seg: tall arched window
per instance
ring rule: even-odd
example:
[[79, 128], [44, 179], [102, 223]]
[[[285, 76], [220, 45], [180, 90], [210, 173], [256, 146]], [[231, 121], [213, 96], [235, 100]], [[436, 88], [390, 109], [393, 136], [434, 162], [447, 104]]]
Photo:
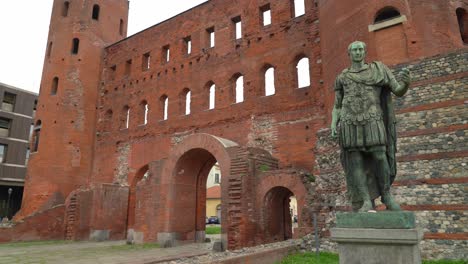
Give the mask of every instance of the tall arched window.
[[42, 126], [42, 124], [41, 120], [37, 120], [35, 125], [34, 128], [33, 136], [32, 141], [33, 145], [32, 148], [32, 152], [37, 152], [38, 150], [39, 142], [40, 138], [40, 134]]
[[168, 118], [168, 106], [169, 102], [168, 97], [167, 95], [162, 95], [160, 99], [160, 107], [162, 114], [162, 118], [163, 120], [167, 120]]
[[179, 97], [179, 110], [181, 115], [189, 115], [191, 112], [191, 91], [189, 88], [185, 88], [180, 92]]
[[140, 121], [139, 123], [143, 125], [146, 125], [148, 121], [148, 117], [149, 109], [148, 104], [146, 100], [143, 100], [140, 104], [140, 110], [139, 117]]
[[54, 77], [52, 81], [51, 91], [51, 95], [56, 95], [58, 90], [59, 80], [59, 78], [58, 77]]
[[215, 102], [216, 94], [215, 96], [216, 90], [216, 88], [215, 84], [212, 84], [209, 89], [209, 108], [210, 110], [215, 108]]
[[74, 38], [72, 42], [72, 54], [78, 54], [79, 49], [79, 45], [80, 41], [78, 38]]
[[120, 19], [119, 32], [119, 33], [122, 37], [124, 34], [124, 23], [123, 19]]
[[459, 30], [461, 35], [462, 40], [464, 44], [468, 44], [468, 15], [466, 10], [462, 8], [457, 8], [456, 11], [457, 18], [459, 26]]
[[296, 66], [297, 72], [298, 84], [298, 88], [302, 88], [310, 86], [310, 80], [309, 63], [309, 59], [305, 57], [298, 61], [298, 62]]
[[270, 66], [270, 67], [266, 69], [264, 78], [265, 82], [265, 96], [275, 95], [275, 84], [274, 67]]
[[375, 18], [374, 23], [378, 23], [395, 18], [400, 16], [400, 12], [395, 8], [391, 6], [387, 6], [378, 11]]
[[126, 105], [126, 106], [123, 107], [120, 118], [120, 129], [127, 129], [129, 128], [130, 120], [130, 107]]
[[70, 5], [68, 1], [65, 1], [63, 4], [62, 11], [62, 15], [63, 17], [67, 17], [68, 15], [69, 9], [69, 5]]
[[92, 19], [96, 20], [100, 20], [99, 19], [100, 8], [99, 5], [95, 4], [93, 7], [92, 15]]
[[235, 101], [236, 103], [240, 103], [244, 101], [244, 78], [241, 74], [240, 76], [238, 76], [235, 82]]
[[50, 58], [53, 44], [53, 42], [49, 42], [47, 49], [47, 57]]
[[185, 97], [185, 115], [189, 115], [191, 112], [191, 92], [190, 90], [186, 92]]

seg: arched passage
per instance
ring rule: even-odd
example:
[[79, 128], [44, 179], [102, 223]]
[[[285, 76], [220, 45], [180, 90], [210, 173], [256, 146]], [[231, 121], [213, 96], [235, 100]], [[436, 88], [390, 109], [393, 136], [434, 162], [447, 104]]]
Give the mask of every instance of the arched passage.
[[133, 178], [134, 179], [129, 180], [129, 196], [128, 201], [127, 222], [127, 231], [133, 229], [135, 222], [135, 211], [137, 199], [136, 198], [136, 187], [138, 183], [139, 182], [144, 179], [148, 178], [149, 172], [149, 170], [148, 165], [145, 165], [137, 171], [137, 172]]
[[265, 232], [266, 238], [268, 242], [273, 242], [287, 240], [293, 238], [292, 227], [292, 217], [290, 205], [290, 198], [295, 195], [287, 188], [283, 187], [274, 187], [265, 195], [263, 203], [264, 203], [264, 214]]
[[[278, 173], [264, 173], [257, 189], [257, 207], [261, 210], [262, 236], [263, 243], [269, 243], [284, 240], [291, 238], [297, 238], [305, 234], [307, 227], [305, 229], [307, 216], [303, 216], [303, 210], [307, 194], [304, 184], [296, 171], [285, 171]], [[297, 224], [294, 223], [294, 215], [297, 214]]]
[[[203, 241], [205, 236], [206, 214], [206, 183], [209, 172], [213, 166], [218, 162], [221, 173], [225, 178], [229, 178], [232, 155], [230, 149], [239, 146], [231, 141], [206, 134], [196, 134], [186, 138], [171, 151], [171, 154], [164, 166], [161, 184], [168, 187], [168, 193], [165, 200], [165, 215], [167, 215], [167, 221], [158, 236], [159, 243], [167, 244], [168, 240]], [[227, 245], [227, 227], [224, 223], [226, 220], [226, 206], [221, 206], [221, 219], [223, 239], [223, 244]], [[224, 204], [227, 199], [227, 187], [221, 183], [221, 204]]]

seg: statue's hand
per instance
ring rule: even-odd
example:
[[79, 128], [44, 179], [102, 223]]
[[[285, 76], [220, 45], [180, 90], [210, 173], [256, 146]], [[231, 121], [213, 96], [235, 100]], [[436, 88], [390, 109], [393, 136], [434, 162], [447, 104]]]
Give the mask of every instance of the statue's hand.
[[409, 69], [407, 68], [403, 68], [401, 74], [401, 81], [407, 86], [409, 86], [411, 82], [411, 73]]
[[332, 138], [337, 138], [338, 135], [336, 125], [332, 125], [331, 128], [331, 134]]

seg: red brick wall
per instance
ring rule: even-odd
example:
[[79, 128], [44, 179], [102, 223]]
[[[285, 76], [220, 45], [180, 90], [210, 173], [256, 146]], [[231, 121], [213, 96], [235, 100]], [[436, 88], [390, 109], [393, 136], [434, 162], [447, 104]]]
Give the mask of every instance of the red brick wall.
[[[38, 105], [35, 119], [42, 122], [41, 134], [38, 151], [31, 154], [28, 166], [22, 209], [17, 218], [26, 216], [39, 209], [43, 209], [58, 204], [62, 204], [71, 191], [89, 185], [94, 153], [94, 144], [96, 116], [96, 105], [100, 83], [101, 61], [104, 47], [121, 39], [126, 36], [126, 23], [128, 12], [128, 1], [124, 0], [107, 1], [103, 0], [92, 1], [78, 0], [70, 1], [69, 9], [67, 17], [62, 15], [64, 1], [56, 0], [53, 5], [48, 41], [47, 45], [51, 47], [47, 53], [45, 59]], [[99, 21], [91, 18], [94, 3], [100, 5], [100, 12]], [[72, 41], [75, 37], [80, 40], [77, 54], [71, 53]], [[55, 76], [59, 78], [57, 93], [51, 94], [52, 81]], [[120, 19], [126, 21], [122, 36], [119, 31]]]
[[14, 226], [10, 228], [0, 228], [0, 242], [26, 241], [39, 240], [64, 240], [64, 229], [63, 222], [64, 224], [65, 207], [64, 205], [60, 205], [35, 214], [25, 218], [21, 222], [16, 222]]
[[[317, 172], [314, 150], [320, 143], [316, 132], [328, 126], [334, 96], [332, 86], [337, 74], [349, 65], [346, 49], [353, 40], [362, 40], [368, 43], [368, 60], [381, 60], [389, 64], [398, 64], [449, 52], [463, 47], [455, 10], [466, 5], [464, 1], [391, 0], [375, 1], [349, 0], [306, 1], [306, 14], [293, 19], [291, 12], [291, 1], [240, 0], [233, 5], [231, 1], [212, 0], [122, 41], [117, 30], [120, 16], [126, 20], [128, 8], [127, 1], [99, 1], [103, 19], [98, 23], [89, 19], [89, 1], [75, 0], [68, 19], [59, 16], [60, 1], [55, 1], [49, 40], [54, 43], [50, 58], [46, 58], [37, 115], [43, 124], [39, 151], [31, 156], [22, 209], [18, 219], [38, 210], [63, 203], [72, 190], [110, 184], [130, 186], [132, 196], [125, 198], [125, 188], [110, 191], [110, 196], [105, 195], [107, 187], [98, 187], [91, 198], [85, 195], [79, 208], [93, 208], [90, 229], [117, 229], [116, 238], [124, 235], [127, 214], [135, 215], [135, 228], [145, 234], [145, 240], [155, 240], [158, 232], [182, 232], [187, 239], [194, 236], [180, 221], [180, 228], [174, 228], [181, 215], [170, 211], [176, 206], [181, 210], [189, 204], [183, 201], [203, 184], [203, 176], [193, 180], [185, 169], [202, 169], [201, 162], [213, 163], [213, 156], [220, 164], [228, 182], [221, 187], [231, 205], [222, 207], [222, 215], [229, 225], [223, 223], [223, 233], [228, 233], [228, 245], [232, 248], [263, 242], [261, 235], [254, 241], [245, 234], [262, 232], [256, 223], [260, 216], [255, 191], [268, 185], [257, 178], [256, 157], [270, 155], [274, 169], [297, 168]], [[408, 18], [401, 24], [377, 31], [368, 32], [377, 12], [387, 6], [393, 6]], [[310, 219], [312, 212], [318, 211], [314, 203], [331, 203], [338, 198], [330, 194], [322, 200], [311, 188], [303, 200], [303, 219]], [[303, 57], [309, 58], [311, 86], [297, 89], [296, 63]], [[276, 95], [264, 96], [264, 72], [268, 65], [275, 68]], [[241, 73], [244, 77], [244, 103], [234, 103], [234, 80]], [[272, 12], [272, 24], [264, 28], [260, 23], [260, 7], [268, 3]], [[208, 111], [208, 89], [212, 83], [216, 84], [216, 108]], [[226, 150], [212, 144], [213, 135], [236, 142]], [[241, 16], [243, 36], [241, 40], [235, 40], [233, 18]], [[79, 54], [70, 56], [70, 38], [79, 36], [81, 40]], [[192, 95], [191, 115], [184, 115], [184, 94], [189, 89]], [[141, 181], [139, 171], [150, 163], [151, 184]], [[61, 79], [57, 95], [50, 95], [50, 82], [55, 75]], [[279, 177], [284, 180], [271, 187], [282, 186], [296, 193], [291, 186], [291, 174]], [[215, 48], [209, 48], [206, 29], [213, 27], [216, 35]], [[163, 120], [161, 99], [165, 96], [169, 97], [168, 120]], [[338, 194], [343, 191], [326, 182], [317, 190]], [[148, 124], [142, 125], [142, 101], [149, 104]], [[184, 40], [189, 35], [192, 41], [192, 54], [184, 55]], [[151, 56], [150, 69], [142, 69], [143, 56], [149, 52]], [[163, 62], [163, 49], [170, 48], [170, 62]], [[302, 230], [310, 230], [311, 223], [299, 219]], [[87, 30], [77, 31], [77, 20], [88, 25]], [[108, 226], [106, 220], [114, 214], [117, 218], [115, 225]], [[129, 128], [125, 128], [126, 108], [130, 108]], [[203, 228], [201, 215], [194, 222], [199, 230]], [[310, 173], [306, 172], [294, 181], [302, 182]], [[203, 205], [197, 203], [193, 206], [199, 212], [203, 212]], [[135, 205], [135, 212], [126, 208], [128, 202]], [[405, 111], [418, 111], [422, 109], [409, 107]], [[194, 151], [184, 158], [182, 151]], [[331, 208], [322, 208], [325, 216]], [[204, 196], [201, 190], [194, 199]], [[430, 78], [429, 83], [442, 81]], [[82, 3], [83, 10], [76, 9]]]

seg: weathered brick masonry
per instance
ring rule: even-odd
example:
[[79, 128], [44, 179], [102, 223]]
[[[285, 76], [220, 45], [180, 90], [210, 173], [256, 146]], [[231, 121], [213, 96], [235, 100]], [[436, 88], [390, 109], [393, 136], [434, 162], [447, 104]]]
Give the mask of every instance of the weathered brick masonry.
[[[305, 14], [295, 17], [292, 0], [212, 0], [127, 38], [128, 1], [123, 0], [55, 0], [37, 114], [41, 135], [38, 151], [31, 155], [22, 210], [15, 218], [20, 223], [12, 228], [0, 230], [10, 240], [21, 240], [25, 221], [31, 224], [28, 239], [50, 239], [58, 236], [35, 231], [44, 225], [32, 220], [39, 210], [41, 220], [49, 216], [62, 223], [62, 229], [54, 229], [68, 239], [131, 239], [138, 242], [157, 241], [169, 246], [180, 240], [199, 241], [204, 239], [206, 180], [209, 169], [218, 161], [222, 174], [222, 237], [225, 246], [231, 249], [271, 242], [304, 235], [313, 231], [312, 216], [318, 213], [322, 236], [326, 241], [336, 210], [349, 210], [336, 142], [331, 141], [327, 129], [334, 96], [333, 85], [336, 75], [349, 64], [346, 52], [349, 43], [358, 39], [367, 42], [369, 60], [381, 60], [397, 70], [407, 66], [413, 72], [414, 83], [406, 96], [397, 100], [399, 137], [399, 174], [393, 190], [405, 209], [416, 211], [419, 224], [425, 233], [423, 249], [427, 257], [466, 257], [467, 235], [467, 121], [466, 105], [468, 74], [466, 32], [460, 31], [467, 22], [467, 1], [411, 0], [364, 1], [360, 0], [305, 0]], [[309, 63], [310, 85], [300, 89], [296, 65], [306, 57]], [[299, 226], [292, 231], [288, 200], [293, 194], [298, 200]], [[274, 70], [275, 93], [266, 97], [265, 74], [271, 66]], [[243, 102], [236, 102], [236, 79], [243, 77]], [[271, 10], [272, 24], [262, 25], [262, 12]], [[243, 24], [241, 39], [235, 39], [235, 22]], [[210, 110], [210, 88], [215, 85], [214, 107]], [[190, 114], [186, 114], [186, 94], [190, 94]], [[215, 35], [214, 47], [209, 41], [212, 31]]]

